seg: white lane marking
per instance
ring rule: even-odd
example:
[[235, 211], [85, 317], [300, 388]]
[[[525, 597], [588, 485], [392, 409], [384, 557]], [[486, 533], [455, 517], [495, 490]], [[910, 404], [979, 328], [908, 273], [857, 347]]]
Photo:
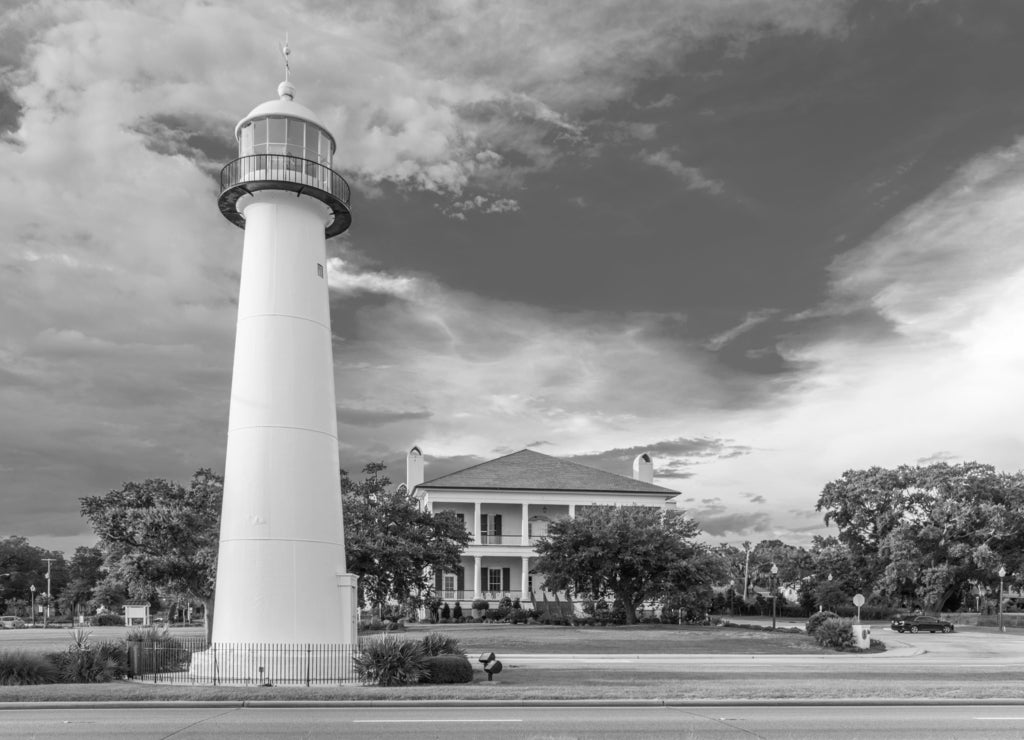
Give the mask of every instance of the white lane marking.
[[1024, 721], [1024, 716], [1020, 717], [975, 717], [974, 720], [985, 721]]
[[363, 723], [367, 724], [374, 723], [464, 723], [470, 722], [491, 723], [515, 723], [522, 722], [522, 719], [382, 719], [378, 720], [353, 720], [353, 723]]

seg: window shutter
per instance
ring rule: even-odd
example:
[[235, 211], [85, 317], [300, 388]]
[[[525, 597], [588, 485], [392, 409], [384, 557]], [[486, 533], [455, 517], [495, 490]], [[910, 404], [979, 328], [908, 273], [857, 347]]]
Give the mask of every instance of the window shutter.
[[457, 591], [465, 591], [465, 569], [460, 566], [457, 570]]
[[480, 586], [479, 590], [482, 592], [489, 590], [488, 575], [488, 567], [481, 567]]
[[502, 515], [496, 513], [493, 517], [493, 523], [494, 533], [497, 537], [502, 535]]
[[509, 591], [511, 582], [510, 573], [510, 568], [502, 568], [502, 591]]
[[[488, 534], [487, 523], [487, 514], [481, 514], [480, 519], [480, 532], [481, 536]], [[481, 539], [482, 543], [486, 540]]]
[[435, 587], [437, 591], [442, 591], [442, 572], [438, 570], [439, 571], [435, 571]]

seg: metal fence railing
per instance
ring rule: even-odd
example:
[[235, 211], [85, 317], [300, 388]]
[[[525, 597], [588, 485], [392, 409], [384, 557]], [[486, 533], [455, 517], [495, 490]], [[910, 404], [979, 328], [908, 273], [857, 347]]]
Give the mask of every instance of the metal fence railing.
[[169, 684], [243, 685], [334, 685], [357, 682], [352, 660], [359, 652], [358, 645], [328, 644], [207, 643], [205, 638], [173, 637], [165, 640], [149, 641], [133, 641], [128, 643], [129, 675], [133, 680]]

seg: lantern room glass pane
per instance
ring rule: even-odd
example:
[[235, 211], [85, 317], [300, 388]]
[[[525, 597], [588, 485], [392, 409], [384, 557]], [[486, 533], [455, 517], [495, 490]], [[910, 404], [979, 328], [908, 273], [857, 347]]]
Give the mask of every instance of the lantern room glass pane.
[[300, 158], [305, 158], [305, 152], [303, 147], [306, 124], [302, 120], [288, 119], [287, 124], [287, 154]]
[[282, 144], [286, 143], [286, 119], [282, 118], [268, 118], [268, 141], [272, 144]]
[[254, 153], [253, 130], [253, 124], [249, 123], [242, 128], [239, 143], [239, 156], [245, 156]]
[[330, 166], [332, 159], [331, 143], [329, 138], [322, 130], [319, 134], [319, 152], [318, 157], [320, 162], [325, 165]]
[[258, 145], [262, 144], [266, 144], [268, 133], [267, 119], [260, 119], [253, 122], [254, 138], [254, 143]]

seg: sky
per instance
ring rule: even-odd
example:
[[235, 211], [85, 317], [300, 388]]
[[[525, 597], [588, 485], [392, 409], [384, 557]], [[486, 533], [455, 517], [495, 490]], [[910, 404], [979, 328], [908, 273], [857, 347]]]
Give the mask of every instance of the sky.
[[354, 225], [328, 245], [340, 455], [350, 474], [381, 460], [397, 484], [410, 446], [424, 450], [428, 479], [526, 447], [628, 476], [637, 453], [652, 452], [657, 483], [679, 491], [678, 505], [699, 521], [709, 542], [773, 539], [804, 545], [827, 530], [815, 505], [823, 486], [849, 469], [976, 460], [1015, 472], [1024, 458], [1021, 328], [1024, 292], [1024, 4], [1011, 0], [727, 0], [335, 2], [312, 0], [189, 1], [4, 0], [0, 8], [0, 533], [66, 552], [95, 541], [77, 501], [148, 477], [186, 481], [197, 468], [223, 469], [242, 234], [217, 211], [218, 171], [238, 154], [233, 125], [275, 92], [284, 72], [279, 46], [287, 33], [296, 100], [314, 110], [339, 142], [333, 167], [352, 184]]

